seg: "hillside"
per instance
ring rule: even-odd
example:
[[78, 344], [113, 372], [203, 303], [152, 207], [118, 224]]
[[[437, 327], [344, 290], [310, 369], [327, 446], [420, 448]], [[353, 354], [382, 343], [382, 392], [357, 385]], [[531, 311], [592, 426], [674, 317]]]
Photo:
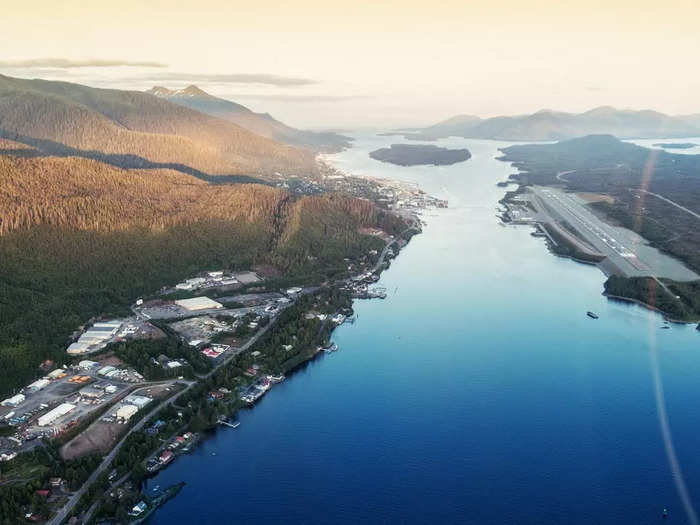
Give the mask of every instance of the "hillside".
[[395, 234], [403, 227], [401, 221], [385, 214], [368, 201], [331, 194], [297, 198], [280, 189], [258, 184], [210, 184], [171, 169], [125, 170], [96, 160], [76, 157], [31, 157], [32, 150], [24, 145], [0, 139], [0, 279], [0, 365], [5, 375], [0, 394], [5, 394], [36, 376], [36, 368], [46, 357], [62, 363], [66, 358], [65, 347], [71, 333], [95, 314], [127, 314], [127, 306], [142, 294], [149, 294], [204, 269], [221, 268], [245, 269], [261, 265], [274, 268], [289, 277], [319, 281], [346, 270], [345, 258], [353, 259], [382, 244], [377, 238], [359, 233], [362, 228], [381, 227]]
[[486, 119], [470, 116], [457, 116], [410, 134], [411, 139], [436, 139], [451, 136], [459, 136], [467, 138], [522, 141], [545, 141], [558, 140], [596, 134], [608, 134], [623, 138], [687, 137], [700, 135], [700, 122], [696, 122], [690, 117], [674, 117], [648, 110], [637, 111], [616, 109], [611, 107], [600, 107], [583, 113], [577, 114], [545, 110], [529, 115], [497, 117]]
[[71, 83], [20, 79], [0, 75], [0, 136], [33, 146], [43, 154], [79, 156], [96, 159], [119, 167], [132, 168], [169, 168], [201, 177], [227, 175], [245, 175], [255, 177], [308, 173], [315, 170], [314, 156], [310, 151], [292, 147], [255, 134], [230, 122], [186, 108], [146, 93], [94, 88]]
[[258, 135], [276, 140], [283, 143], [319, 151], [331, 152], [338, 151], [350, 146], [350, 139], [341, 135], [330, 132], [315, 132], [297, 129], [289, 126], [275, 119], [267, 113], [256, 113], [242, 105], [210, 95], [194, 85], [177, 91], [158, 86], [151, 88], [148, 93], [185, 107], [216, 117], [229, 121]]

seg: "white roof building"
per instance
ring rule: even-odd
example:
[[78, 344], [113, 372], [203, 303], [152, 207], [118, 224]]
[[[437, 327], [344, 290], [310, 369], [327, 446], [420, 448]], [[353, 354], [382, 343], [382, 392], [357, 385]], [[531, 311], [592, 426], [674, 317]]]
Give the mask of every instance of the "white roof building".
[[57, 368], [49, 373], [47, 376], [48, 377], [52, 379], [56, 379], [66, 374], [65, 370], [61, 368]]
[[90, 344], [86, 341], [79, 341], [71, 344], [67, 349], [67, 353], [71, 355], [78, 355], [87, 352], [90, 346]]
[[142, 408], [153, 400], [149, 397], [132, 394], [124, 399], [124, 403], [127, 403], [135, 406], [139, 409]]
[[103, 367], [98, 370], [98, 375], [106, 376], [112, 372], [116, 371], [116, 368], [108, 365]]
[[76, 406], [70, 403], [62, 403], [62, 404], [53, 409], [42, 416], [38, 420], [38, 426], [46, 426], [52, 423], [57, 419], [67, 414], [76, 408]]
[[27, 389], [31, 391], [38, 391], [44, 388], [48, 385], [49, 385], [50, 381], [42, 378], [42, 379], [36, 381], [27, 386]]
[[25, 401], [26, 397], [22, 394], [15, 394], [17, 395], [11, 397], [4, 400], [0, 403], [4, 406], [10, 406], [15, 407]]
[[203, 297], [199, 297], [175, 301], [176, 304], [190, 311], [194, 311], [210, 309], [218, 309], [223, 307], [223, 305], [205, 296], [201, 296]]
[[82, 360], [78, 363], [79, 368], [88, 369], [92, 368], [98, 365], [99, 363], [93, 361], [87, 360]]
[[126, 421], [130, 419], [132, 416], [138, 412], [138, 408], [134, 405], [130, 404], [125, 404], [120, 407], [116, 412], [116, 416], [118, 419], [122, 419]]

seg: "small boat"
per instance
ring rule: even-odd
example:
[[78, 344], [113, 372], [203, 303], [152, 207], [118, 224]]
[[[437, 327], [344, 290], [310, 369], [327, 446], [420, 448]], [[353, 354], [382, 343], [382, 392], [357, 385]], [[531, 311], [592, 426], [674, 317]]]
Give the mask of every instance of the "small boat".
[[593, 319], [598, 319], [599, 317], [598, 315], [593, 312], [589, 311], [587, 312], [587, 316]]
[[666, 325], [665, 325], [660, 328], [662, 329], [670, 329], [670, 326]]

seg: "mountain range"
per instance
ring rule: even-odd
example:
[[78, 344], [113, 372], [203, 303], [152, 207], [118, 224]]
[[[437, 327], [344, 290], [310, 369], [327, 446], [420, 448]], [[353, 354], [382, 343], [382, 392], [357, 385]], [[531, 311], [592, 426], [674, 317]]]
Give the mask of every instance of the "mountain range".
[[316, 169], [314, 153], [309, 150], [288, 145], [259, 135], [229, 121], [211, 116], [147, 93], [109, 89], [99, 89], [73, 83], [14, 78], [0, 75], [0, 137], [24, 144], [43, 154], [92, 158], [123, 168], [167, 168], [202, 177], [232, 175], [268, 178], [283, 175], [309, 174]]
[[413, 130], [405, 136], [415, 140], [431, 140], [452, 136], [468, 138], [521, 141], [546, 141], [559, 140], [595, 134], [609, 134], [621, 138], [670, 138], [700, 136], [700, 115], [678, 116], [669, 116], [652, 110], [622, 110], [607, 106], [602, 106], [580, 114], [545, 110], [539, 111], [533, 114], [516, 116], [503, 116], [484, 119], [470, 115], [459, 115], [425, 128]]
[[267, 113], [257, 113], [240, 104], [210, 95], [196, 86], [192, 85], [186, 88], [178, 90], [173, 90], [157, 85], [146, 92], [185, 107], [231, 122], [261, 136], [273, 139], [283, 143], [306, 148], [317, 151], [336, 152], [350, 146], [350, 139], [334, 132], [315, 132], [293, 128], [277, 120]]

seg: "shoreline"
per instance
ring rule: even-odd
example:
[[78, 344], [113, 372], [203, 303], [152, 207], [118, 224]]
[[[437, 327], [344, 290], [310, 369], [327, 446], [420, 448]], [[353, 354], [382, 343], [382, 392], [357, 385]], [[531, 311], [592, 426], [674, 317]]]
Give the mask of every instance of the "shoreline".
[[[394, 214], [404, 220], [407, 227], [389, 239], [385, 239], [385, 244], [376, 262], [368, 272], [377, 276], [377, 282], [383, 271], [389, 268], [392, 259], [397, 257], [414, 235], [422, 232], [420, 213], [433, 206], [432, 202], [440, 202], [421, 191], [428, 199], [429, 204], [424, 204], [418, 208], [403, 210], [391, 210]], [[316, 346], [306, 357], [284, 373], [287, 379], [308, 366], [322, 354], [321, 347]], [[215, 435], [220, 426], [218, 422], [201, 429], [200, 438], [192, 446], [190, 452]], [[339, 281], [334, 281], [323, 287], [329, 290], [340, 290], [352, 284], [360, 275], [351, 275]], [[232, 411], [227, 411], [227, 417], [235, 416], [236, 412], [243, 409], [251, 412], [257, 403], [264, 395], [252, 402], [239, 406], [239, 395], [234, 398]], [[254, 336], [254, 341], [250, 341], [245, 346], [245, 351], [236, 353], [232, 357], [254, 350], [262, 336], [275, 322], [270, 322], [262, 331]], [[153, 479], [175, 461], [170, 462], [151, 474], [146, 474], [139, 483], [139, 491], [143, 491], [147, 480]], [[176, 395], [166, 400], [166, 405], [200, 382], [203, 377], [199, 377]], [[89, 509], [97, 510], [102, 503], [102, 494], [93, 500]], [[358, 298], [353, 297], [351, 289], [346, 289], [347, 298], [350, 302], [350, 311]], [[339, 323], [329, 321], [331, 326], [327, 336], [329, 341], [334, 330], [346, 321]], [[148, 414], [135, 425], [142, 426], [158, 415]], [[224, 368], [232, 363], [228, 361], [208, 373], [207, 377]], [[53, 516], [46, 523], [54, 523], [57, 516]], [[404, 184], [400, 181], [386, 181], [396, 184]], [[137, 464], [142, 464], [146, 459], [140, 459]], [[109, 455], [111, 456], [116, 452], [113, 448]], [[58, 514], [70, 515], [62, 511]], [[157, 511], [155, 508], [149, 517]], [[373, 180], [370, 176], [366, 178]]]
[[637, 299], [613, 294], [604, 291], [600, 294], [608, 298], [628, 303], [633, 303], [660, 314], [667, 321], [674, 324], [691, 325], [700, 323], [700, 318], [693, 320], [680, 320], [672, 318], [662, 310], [654, 306]]

